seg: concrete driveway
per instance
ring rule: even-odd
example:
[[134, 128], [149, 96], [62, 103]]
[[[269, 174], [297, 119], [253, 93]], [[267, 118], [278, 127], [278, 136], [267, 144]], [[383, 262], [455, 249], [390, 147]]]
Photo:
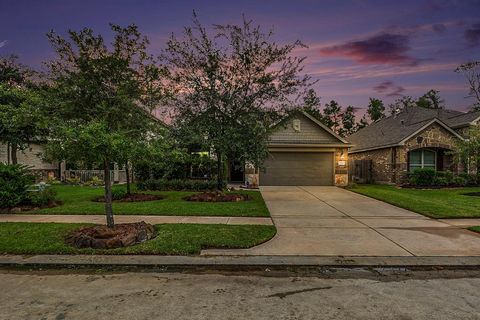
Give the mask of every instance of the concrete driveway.
[[204, 250], [201, 254], [210, 255], [320, 255], [347, 256], [480, 256], [480, 235], [448, 223], [448, 220], [439, 221], [336, 187], [304, 186], [262, 187], [261, 191], [278, 231], [276, 236], [271, 240], [254, 248], [242, 250]]

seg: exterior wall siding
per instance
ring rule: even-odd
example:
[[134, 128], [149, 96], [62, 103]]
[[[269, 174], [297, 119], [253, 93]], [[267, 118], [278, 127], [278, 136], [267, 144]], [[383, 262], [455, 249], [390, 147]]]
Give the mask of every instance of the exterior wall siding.
[[[39, 177], [39, 179], [43, 179], [50, 175], [55, 175], [58, 177], [59, 172], [59, 167], [58, 162], [46, 162], [42, 160], [41, 155], [43, 151], [42, 145], [38, 144], [31, 144], [24, 150], [17, 150], [17, 159], [19, 164], [22, 164], [30, 167], [32, 171], [36, 173]], [[0, 161], [3, 163], [8, 163], [8, 159], [7, 148], [6, 144], [0, 144]]]
[[[311, 120], [302, 115], [300, 115], [287, 119], [285, 122], [279, 125], [278, 129], [273, 132], [269, 140], [270, 143], [277, 143], [286, 142], [307, 144], [310, 143], [340, 143], [337, 139], [329, 133], [324, 130]], [[300, 120], [300, 130], [296, 131], [293, 125], [294, 120]]]

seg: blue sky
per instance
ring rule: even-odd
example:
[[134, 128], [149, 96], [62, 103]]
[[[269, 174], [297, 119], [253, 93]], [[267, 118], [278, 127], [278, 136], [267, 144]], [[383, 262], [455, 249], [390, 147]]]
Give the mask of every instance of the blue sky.
[[80, 29], [87, 26], [108, 36], [108, 22], [124, 25], [135, 23], [152, 41], [152, 53], [158, 53], [171, 33], [180, 34], [183, 26], [190, 24], [192, 11], [196, 10], [203, 24], [239, 23], [242, 14], [268, 29], [274, 27], [277, 42], [290, 42], [298, 39], [308, 45], [308, 49], [298, 50], [295, 54], [306, 57], [306, 71], [318, 81], [314, 87], [324, 103], [334, 98], [342, 104], [363, 108], [367, 105], [369, 97], [378, 97], [388, 103], [403, 95], [418, 96], [432, 88], [439, 90], [448, 107], [466, 111], [471, 102], [466, 97], [468, 90], [464, 77], [454, 72], [456, 66], [467, 61], [480, 59], [480, 0], [422, 1], [308, 1], [264, 1], [184, 1], [124, 0], [42, 1], [2, 0], [0, 4], [0, 55], [15, 53], [27, 64], [37, 67], [44, 61], [52, 57], [52, 51], [45, 35], [51, 29], [63, 34], [67, 29]]

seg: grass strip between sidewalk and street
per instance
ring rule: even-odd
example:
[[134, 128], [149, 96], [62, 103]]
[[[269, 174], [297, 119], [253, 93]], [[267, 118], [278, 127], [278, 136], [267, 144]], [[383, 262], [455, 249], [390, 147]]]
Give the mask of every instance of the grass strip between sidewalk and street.
[[63, 243], [65, 236], [74, 230], [91, 224], [41, 223], [13, 223], [0, 223], [0, 254], [111, 254], [115, 255], [130, 254], [161, 255], [190, 255], [199, 254], [202, 249], [210, 248], [225, 249], [249, 248], [267, 241], [276, 234], [275, 226], [253, 225], [224, 225], [202, 224], [165, 224], [155, 225], [156, 233], [156, 238], [130, 247], [106, 250], [96, 249], [77, 249]]

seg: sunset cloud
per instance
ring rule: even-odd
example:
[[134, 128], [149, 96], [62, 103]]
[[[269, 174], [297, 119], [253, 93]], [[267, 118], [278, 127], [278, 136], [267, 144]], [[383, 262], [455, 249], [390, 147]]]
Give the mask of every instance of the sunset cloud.
[[5, 45], [6, 47], [7, 41], [8, 40], [2, 40], [4, 41], [0, 41], [0, 48], [4, 47]]
[[465, 39], [466, 39], [470, 46], [476, 46], [480, 44], [480, 23], [476, 23], [478, 24], [474, 24], [469, 28], [465, 30], [464, 35]]
[[389, 80], [387, 80], [372, 88], [376, 91], [381, 94], [386, 94], [384, 95], [393, 97], [397, 96], [402, 96], [403, 94], [402, 93], [406, 90], [402, 86], [396, 85], [393, 81]]
[[320, 53], [325, 56], [341, 56], [349, 58], [359, 63], [366, 64], [373, 64], [414, 65], [418, 64], [418, 60], [408, 55], [410, 38], [406, 35], [400, 34], [388, 33], [384, 32], [363, 40], [351, 41], [321, 49]]

